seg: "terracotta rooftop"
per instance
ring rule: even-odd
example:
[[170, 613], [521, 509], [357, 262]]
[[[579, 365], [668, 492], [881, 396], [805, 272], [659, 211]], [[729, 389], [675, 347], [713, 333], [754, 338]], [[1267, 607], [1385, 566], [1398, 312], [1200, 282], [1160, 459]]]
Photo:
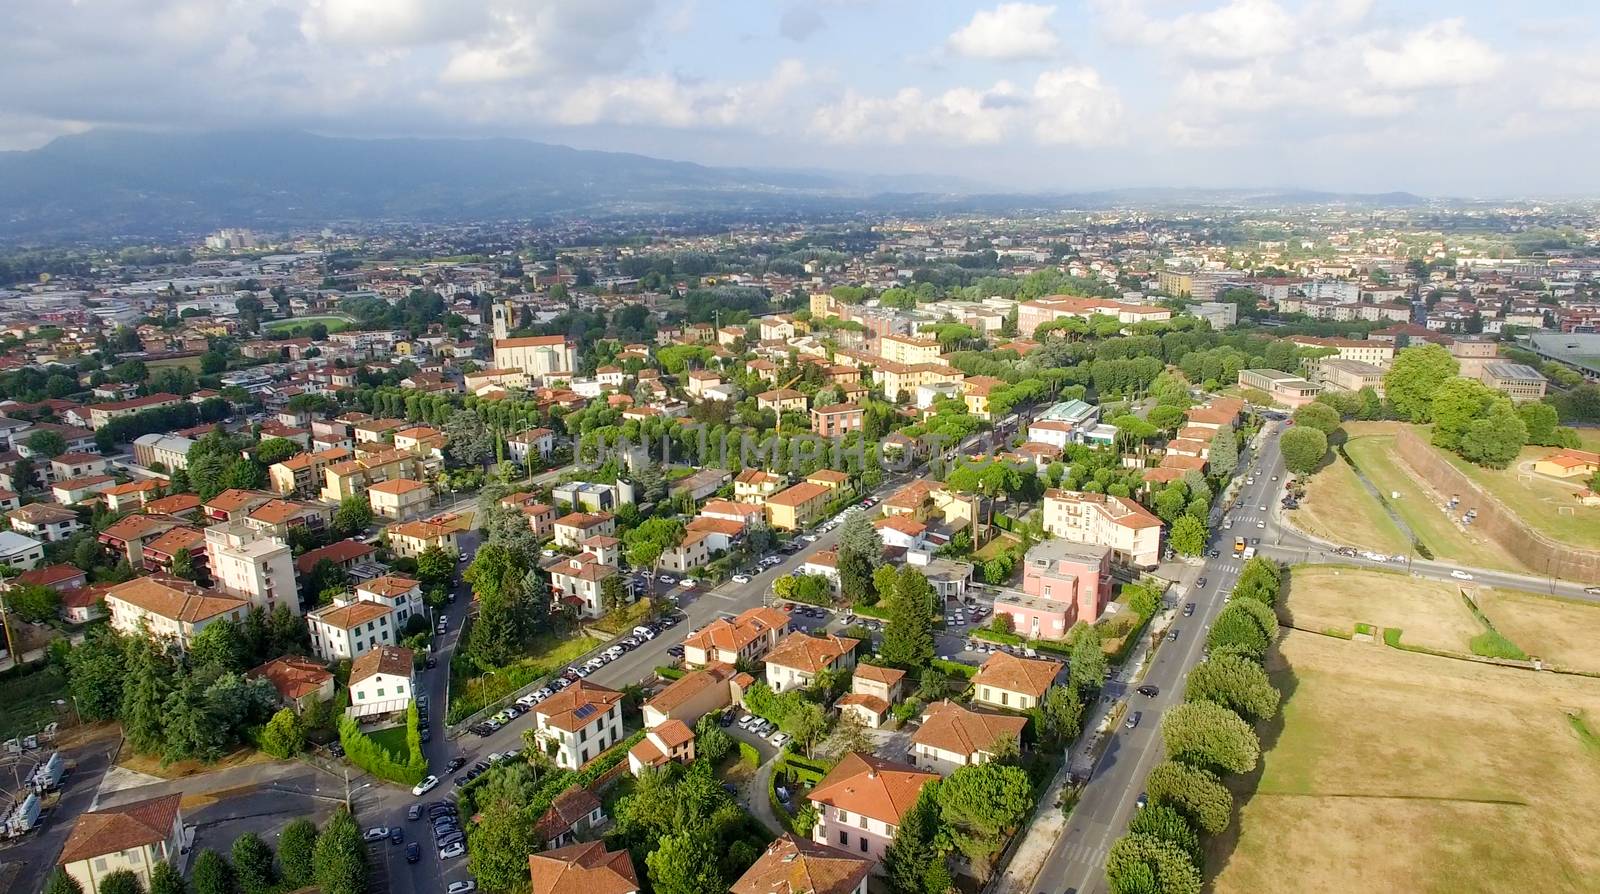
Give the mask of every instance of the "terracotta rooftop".
[[528, 856], [532, 894], [634, 894], [640, 887], [630, 856], [626, 850], [614, 852], [608, 851], [602, 841], [592, 841], [572, 845]]
[[573, 783], [556, 797], [549, 808], [534, 826], [540, 841], [552, 840], [572, 830], [575, 826], [601, 807], [601, 802], [592, 791], [578, 783]]
[[106, 597], [121, 600], [153, 614], [186, 623], [195, 623], [238, 609], [248, 608], [249, 602], [208, 590], [190, 582], [165, 575], [157, 574], [132, 580], [119, 584], [107, 591]]
[[915, 803], [923, 785], [939, 778], [938, 774], [859, 752], [853, 752], [844, 756], [807, 797], [815, 802], [898, 826], [903, 816]]
[[802, 632], [795, 632], [779, 642], [765, 658], [767, 664], [798, 670], [804, 673], [815, 673], [831, 667], [844, 656], [851, 653], [861, 641], [854, 639], [832, 635], [818, 637]]
[[368, 544], [347, 539], [304, 553], [295, 560], [296, 572], [302, 575], [309, 574], [320, 560], [325, 558], [338, 564], [351, 562], [375, 552], [375, 548]]
[[139, 847], [153, 845], [172, 839], [182, 794], [175, 793], [82, 814], [75, 823], [57, 862], [61, 866]]
[[690, 673], [671, 683], [645, 704], [664, 713], [669, 713], [684, 703], [710, 688], [717, 686], [727, 687], [735, 671], [732, 666], [718, 662], [710, 665], [702, 670]]
[[414, 665], [414, 652], [409, 648], [385, 645], [362, 654], [353, 661], [349, 679], [350, 685], [380, 673], [392, 676], [411, 677]]
[[852, 853], [786, 833], [771, 844], [762, 855], [731, 887], [732, 894], [848, 894], [858, 888], [871, 870], [874, 862]]
[[332, 674], [319, 663], [299, 656], [283, 656], [267, 662], [247, 672], [247, 678], [263, 678], [268, 680], [285, 700], [293, 701], [315, 692], [332, 679]]
[[1003, 652], [997, 652], [988, 658], [973, 679], [974, 685], [986, 685], [994, 688], [1031, 695], [1040, 699], [1053, 683], [1062, 666], [1060, 662], [1047, 659], [1034, 659], [1019, 657]]
[[581, 679], [540, 703], [535, 708], [536, 713], [544, 719], [544, 725], [571, 732], [575, 732], [591, 724], [601, 717], [622, 698], [622, 693]]
[[926, 745], [943, 751], [970, 757], [979, 753], [994, 753], [996, 744], [1000, 739], [1017, 740], [1020, 744], [1020, 737], [1028, 719], [1021, 716], [984, 713], [970, 710], [958, 704], [945, 701], [931, 705], [925, 710], [922, 724], [912, 737], [912, 744]]

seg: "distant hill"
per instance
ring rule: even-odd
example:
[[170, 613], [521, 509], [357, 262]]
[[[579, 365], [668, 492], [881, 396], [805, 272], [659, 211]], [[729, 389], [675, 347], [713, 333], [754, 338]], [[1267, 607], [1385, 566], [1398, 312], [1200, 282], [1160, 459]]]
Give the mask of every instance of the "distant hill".
[[357, 139], [324, 137], [300, 132], [156, 133], [104, 130], [60, 138], [37, 150], [0, 153], [0, 238], [29, 239], [86, 236], [195, 234], [222, 226], [295, 227], [345, 220], [458, 221], [533, 218], [548, 214], [721, 210], [925, 210], [1112, 207], [1120, 205], [1270, 205], [1342, 202], [1410, 206], [1424, 200], [1404, 194], [1360, 197], [1292, 190], [1131, 190], [1049, 195], [998, 194], [988, 185], [957, 177], [851, 174], [710, 167], [631, 154], [584, 150], [517, 139]]

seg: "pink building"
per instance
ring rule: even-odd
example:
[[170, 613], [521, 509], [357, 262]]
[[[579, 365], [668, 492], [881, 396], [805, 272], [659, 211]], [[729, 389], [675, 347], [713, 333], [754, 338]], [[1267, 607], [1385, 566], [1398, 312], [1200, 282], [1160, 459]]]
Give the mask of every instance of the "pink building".
[[1022, 635], [1050, 639], [1062, 639], [1077, 621], [1095, 623], [1110, 600], [1112, 587], [1111, 562], [1113, 551], [1110, 547], [1059, 540], [1046, 540], [1029, 549], [1025, 559], [1022, 591], [1003, 594], [995, 600], [995, 612], [1011, 616], [1015, 631]]

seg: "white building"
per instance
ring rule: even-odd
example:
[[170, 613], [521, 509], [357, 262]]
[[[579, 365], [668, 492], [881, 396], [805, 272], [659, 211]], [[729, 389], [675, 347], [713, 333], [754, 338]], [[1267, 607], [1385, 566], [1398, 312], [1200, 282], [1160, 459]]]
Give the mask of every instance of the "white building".
[[554, 760], [558, 766], [567, 769], [577, 769], [624, 738], [621, 715], [622, 693], [580, 679], [562, 691], [548, 698], [535, 707], [535, 727], [543, 740], [554, 745]]
[[104, 596], [112, 628], [127, 635], [148, 635], [156, 639], [174, 642], [186, 650], [193, 638], [209, 625], [223, 619], [242, 622], [251, 608], [248, 601], [203, 588], [193, 583], [164, 575], [150, 575], [125, 582], [108, 589]]
[[225, 594], [245, 599], [269, 612], [281, 605], [300, 615], [299, 595], [291, 551], [286, 541], [257, 531], [245, 523], [211, 525], [205, 531], [208, 566], [216, 588]]
[[367, 652], [353, 661], [349, 682], [351, 705], [347, 710], [350, 715], [356, 717], [404, 711], [410, 706], [415, 691], [414, 654], [409, 648], [394, 646], [383, 646]]
[[380, 647], [395, 645], [399, 639], [400, 630], [390, 606], [343, 596], [336, 599], [332, 605], [321, 607], [306, 614], [313, 652], [329, 663], [356, 659]]

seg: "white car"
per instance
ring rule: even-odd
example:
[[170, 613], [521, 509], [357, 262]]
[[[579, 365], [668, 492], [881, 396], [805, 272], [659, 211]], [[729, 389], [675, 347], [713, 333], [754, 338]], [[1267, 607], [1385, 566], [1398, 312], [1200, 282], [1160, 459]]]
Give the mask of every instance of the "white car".
[[439, 781], [437, 777], [433, 775], [429, 775], [411, 789], [413, 796], [420, 796], [437, 786]]
[[773, 745], [781, 748], [790, 738], [787, 734], [780, 732], [773, 734], [769, 740]]
[[739, 719], [737, 723], [740, 728], [748, 728], [754, 719], [753, 715], [747, 714], [743, 714]]
[[1469, 581], [1473, 580], [1473, 575], [1467, 572], [1458, 569], [1450, 571], [1450, 576], [1456, 579]]
[[379, 841], [387, 838], [389, 834], [389, 828], [382, 826], [367, 829], [363, 835], [363, 840], [368, 842], [375, 841]]
[[662, 574], [657, 577], [659, 582], [667, 584], [672, 584], [676, 582], [676, 580], [673, 576], [666, 574]]
[[439, 859], [446, 860], [462, 856], [465, 852], [465, 845], [461, 842], [456, 842], [445, 847], [439, 850]]
[[808, 543], [812, 543], [816, 542], [817, 538], [816, 536], [811, 534], [806, 534], [808, 535], [803, 535], [802, 540]]
[[679, 582], [679, 586], [686, 589], [692, 589], [698, 585], [698, 581], [693, 578], [684, 578]]
[[751, 579], [748, 575], [741, 574], [737, 574], [732, 576], [731, 580], [736, 583], [743, 584], [749, 583]]
[[477, 890], [476, 882], [471, 880], [452, 882], [447, 888], [446, 894], [469, 894]]

